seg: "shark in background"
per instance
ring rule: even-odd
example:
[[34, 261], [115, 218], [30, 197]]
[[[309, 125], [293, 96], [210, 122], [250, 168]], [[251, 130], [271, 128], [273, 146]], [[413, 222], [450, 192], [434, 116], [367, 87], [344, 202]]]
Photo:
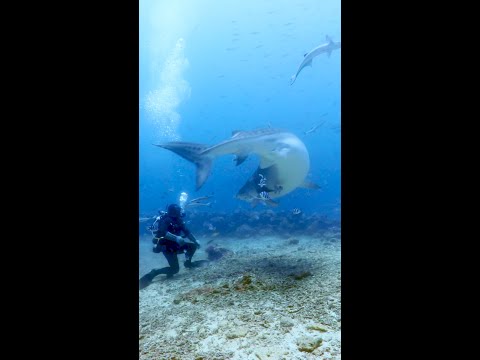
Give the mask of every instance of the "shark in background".
[[327, 43], [318, 46], [309, 52], [304, 54], [304, 58], [302, 62], [298, 68], [297, 72], [291, 77], [290, 84], [291, 85], [294, 83], [301, 70], [307, 66], [312, 66], [312, 62], [313, 58], [321, 54], [326, 53], [330, 56], [333, 50], [340, 49], [341, 45], [341, 42], [334, 42], [327, 34], [326, 39]]
[[285, 130], [268, 128], [249, 131], [233, 131], [231, 138], [212, 146], [202, 144], [186, 142], [168, 142], [157, 146], [171, 151], [196, 165], [196, 191], [200, 189], [207, 179], [211, 171], [214, 159], [221, 156], [231, 154], [235, 155], [235, 161], [237, 166], [243, 163], [250, 154], [256, 154], [260, 160], [259, 166], [255, 172], [236, 194], [236, 198], [250, 203], [253, 207], [260, 203], [271, 206], [279, 205], [274, 199], [284, 196], [299, 187], [314, 189], [319, 189], [320, 187], [306, 179], [310, 166], [309, 154], [303, 142], [295, 135]]

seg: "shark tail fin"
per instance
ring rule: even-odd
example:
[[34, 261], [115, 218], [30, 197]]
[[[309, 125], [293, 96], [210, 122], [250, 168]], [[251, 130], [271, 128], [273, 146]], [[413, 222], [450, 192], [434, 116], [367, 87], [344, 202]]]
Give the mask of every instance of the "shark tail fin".
[[209, 175], [211, 171], [212, 167], [212, 159], [202, 153], [210, 146], [202, 144], [183, 142], [169, 142], [164, 144], [154, 145], [168, 150], [173, 152], [196, 165], [196, 190], [198, 190], [202, 187]]
[[290, 81], [290, 85], [291, 85], [295, 82], [296, 78], [296, 75], [292, 75]]
[[[211, 171], [212, 165], [212, 160], [208, 158], [205, 158], [200, 161], [196, 163], [196, 190], [198, 190], [202, 187], [209, 175]], [[209, 205], [207, 206], [210, 206], [210, 202]]]

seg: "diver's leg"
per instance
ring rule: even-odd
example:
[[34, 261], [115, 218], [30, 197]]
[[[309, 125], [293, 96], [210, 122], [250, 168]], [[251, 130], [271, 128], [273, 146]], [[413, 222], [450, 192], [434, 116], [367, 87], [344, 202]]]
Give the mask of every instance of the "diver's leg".
[[185, 260], [184, 265], [186, 268], [190, 268], [193, 267], [191, 260], [193, 256], [196, 251], [196, 246], [193, 244], [188, 243], [187, 245], [186, 243]]
[[167, 260], [170, 266], [159, 269], [154, 269], [145, 275], [140, 279], [140, 289], [142, 289], [149, 285], [152, 281], [155, 276], [162, 274], [166, 274], [167, 278], [171, 278], [175, 274], [179, 272], [179, 266], [178, 259], [176, 254], [172, 252], [163, 252], [163, 253]]
[[186, 244], [186, 250], [185, 255], [186, 261], [185, 259], [184, 266], [187, 268], [193, 268], [202, 266], [208, 263], [210, 261], [206, 260], [192, 261], [191, 260], [197, 248], [194, 244]]
[[179, 264], [177, 254], [173, 252], [165, 252], [163, 253], [167, 260], [170, 266], [166, 268], [161, 269], [161, 270], [165, 270], [164, 274], [165, 273], [167, 274], [167, 278], [170, 278], [175, 274], [179, 272]]

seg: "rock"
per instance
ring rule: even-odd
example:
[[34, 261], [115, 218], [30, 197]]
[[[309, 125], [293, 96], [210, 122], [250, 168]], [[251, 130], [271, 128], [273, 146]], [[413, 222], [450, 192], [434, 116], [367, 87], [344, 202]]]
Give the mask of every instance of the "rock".
[[297, 340], [297, 344], [299, 351], [308, 352], [310, 353], [320, 346], [323, 340], [319, 337], [311, 337], [305, 336]]
[[243, 337], [247, 336], [248, 330], [246, 327], [242, 326], [238, 326], [227, 333], [226, 336], [229, 339], [233, 339]]
[[322, 332], [327, 332], [328, 330], [328, 329], [325, 325], [318, 323], [316, 323], [312, 325], [307, 327], [307, 330], [310, 330]]
[[210, 245], [204, 250], [207, 254], [210, 261], [215, 261], [220, 259], [225, 256], [233, 255], [233, 252], [227, 248], [219, 247], [215, 245]]
[[295, 245], [299, 243], [299, 240], [295, 238], [290, 238], [288, 241], [288, 245]]
[[280, 326], [283, 327], [292, 327], [294, 326], [294, 322], [290, 319], [285, 317], [280, 320]]
[[261, 348], [255, 350], [255, 355], [257, 359], [266, 360], [285, 360], [290, 359], [288, 351], [280, 349], [279, 347], [271, 346], [267, 347]]

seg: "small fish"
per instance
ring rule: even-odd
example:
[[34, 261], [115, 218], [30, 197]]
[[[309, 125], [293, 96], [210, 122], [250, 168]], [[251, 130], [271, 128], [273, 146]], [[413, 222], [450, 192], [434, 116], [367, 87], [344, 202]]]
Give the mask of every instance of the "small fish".
[[263, 191], [259, 193], [259, 199], [264, 200], [266, 200], [270, 198], [270, 196], [268, 192], [264, 191]]
[[267, 185], [267, 183], [266, 185], [267, 181], [266, 177], [265, 177], [261, 174], [259, 174], [260, 179], [261, 177], [259, 184], [257, 184], [261, 187], [263, 187]]
[[189, 203], [193, 203], [208, 199], [212, 197], [213, 196], [204, 196], [200, 197], [190, 200]]
[[216, 227], [215, 227], [210, 223], [205, 222], [204, 225], [206, 227], [211, 231], [215, 231], [216, 229]]
[[304, 132], [305, 135], [312, 133], [313, 133], [321, 126], [325, 123], [325, 119], [324, 121], [320, 123], [315, 125], [310, 129]]
[[299, 215], [302, 211], [300, 209], [296, 208], [295, 207], [292, 211], [293, 215]]
[[197, 202], [191, 203], [191, 202], [184, 206], [187, 207], [193, 207], [204, 206], [211, 207], [211, 202], [207, 203], [203, 203]]

